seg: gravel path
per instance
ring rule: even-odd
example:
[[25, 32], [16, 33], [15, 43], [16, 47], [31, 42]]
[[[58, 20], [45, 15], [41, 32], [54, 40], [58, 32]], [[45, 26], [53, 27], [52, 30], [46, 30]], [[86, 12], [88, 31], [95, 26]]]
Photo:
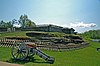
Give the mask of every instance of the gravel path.
[[9, 63], [5, 62], [1, 62], [0, 60], [0, 66], [22, 66], [22, 65]]

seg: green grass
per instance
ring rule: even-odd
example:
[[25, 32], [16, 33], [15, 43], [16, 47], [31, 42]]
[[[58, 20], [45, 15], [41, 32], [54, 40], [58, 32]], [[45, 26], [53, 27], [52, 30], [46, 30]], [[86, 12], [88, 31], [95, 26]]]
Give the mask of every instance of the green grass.
[[0, 33], [0, 37], [13, 36], [26, 36], [26, 32], [28, 31], [21, 31], [17, 32], [12, 32]]
[[[27, 37], [26, 34], [27, 32], [31, 32], [29, 31], [19, 31], [15, 32], [12, 32], [0, 33], [0, 38], [8, 36], [13, 37], [19, 37], [17, 36], [23, 37]], [[45, 33], [49, 35], [53, 35], [54, 37], [58, 37], [69, 36], [70, 34], [66, 34], [61, 32], [39, 32], [41, 33]], [[78, 36], [80, 35], [76, 35], [72, 34], [70, 35], [73, 36]]]
[[16, 63], [21, 64], [25, 66], [100, 66], [100, 52], [95, 50], [97, 49], [96, 48], [100, 47], [100, 43], [92, 42], [90, 42], [90, 46], [82, 49], [76, 50], [74, 50], [63, 52], [52, 51], [44, 50], [44, 52], [51, 56], [55, 58], [55, 60], [54, 64], [51, 64], [47, 63], [42, 59], [35, 55], [34, 57], [34, 61], [33, 59], [29, 61], [15, 61], [11, 59], [11, 53], [10, 55], [11, 49], [9, 48], [0, 48], [0, 60], [4, 61], [8, 61], [12, 63]]
[[0, 46], [0, 60], [3, 61], [9, 60], [10, 57], [11, 59], [11, 54], [10, 50], [11, 52], [10, 48], [1, 48]]

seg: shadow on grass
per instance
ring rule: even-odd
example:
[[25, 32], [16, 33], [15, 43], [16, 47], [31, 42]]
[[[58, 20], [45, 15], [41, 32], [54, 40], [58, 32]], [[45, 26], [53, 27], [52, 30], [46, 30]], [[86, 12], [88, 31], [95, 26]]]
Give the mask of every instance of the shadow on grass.
[[50, 64], [48, 62], [42, 61], [40, 60], [42, 59], [34, 59], [34, 57], [29, 57], [31, 58], [27, 58], [27, 59], [22, 61], [20, 60], [13, 59], [11, 58], [12, 59], [5, 61], [9, 63], [10, 63], [23, 64], [30, 62], [35, 63], [43, 63]]

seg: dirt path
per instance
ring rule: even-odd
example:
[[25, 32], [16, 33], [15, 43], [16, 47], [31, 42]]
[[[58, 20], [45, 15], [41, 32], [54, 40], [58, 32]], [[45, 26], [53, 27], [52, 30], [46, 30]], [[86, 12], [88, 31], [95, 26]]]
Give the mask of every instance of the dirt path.
[[0, 66], [23, 66], [18, 64], [13, 64], [5, 62], [1, 62], [0, 60]]

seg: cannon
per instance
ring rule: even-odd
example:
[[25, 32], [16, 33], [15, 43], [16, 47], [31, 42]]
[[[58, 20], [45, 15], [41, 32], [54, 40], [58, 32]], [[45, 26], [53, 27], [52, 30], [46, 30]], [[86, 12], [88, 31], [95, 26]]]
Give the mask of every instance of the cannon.
[[20, 43], [15, 43], [12, 48], [11, 53], [13, 58], [17, 60], [24, 60], [30, 56], [38, 55], [40, 57], [45, 60], [49, 63], [53, 64], [55, 60], [55, 58], [49, 56], [45, 53], [37, 48], [37, 46], [35, 42], [18, 42]]
[[29, 42], [24, 42], [26, 43], [21, 43], [17, 44], [12, 47], [12, 51], [11, 52], [14, 59], [19, 60], [24, 60], [30, 56], [34, 56], [35, 54], [47, 61], [49, 63], [54, 63], [55, 58], [54, 60], [54, 58], [49, 56], [37, 48], [36, 47], [35, 43]]

